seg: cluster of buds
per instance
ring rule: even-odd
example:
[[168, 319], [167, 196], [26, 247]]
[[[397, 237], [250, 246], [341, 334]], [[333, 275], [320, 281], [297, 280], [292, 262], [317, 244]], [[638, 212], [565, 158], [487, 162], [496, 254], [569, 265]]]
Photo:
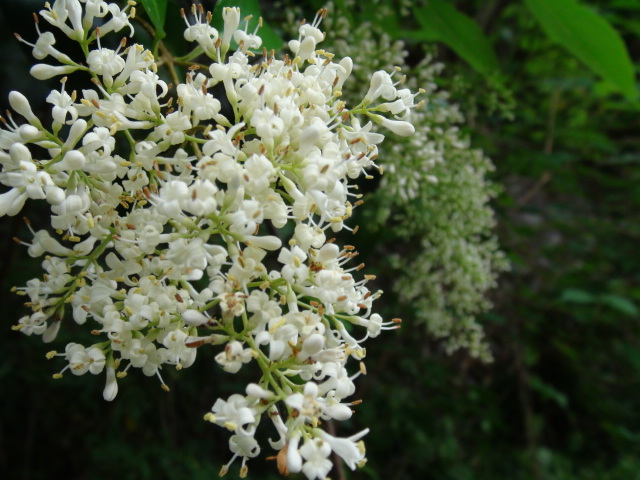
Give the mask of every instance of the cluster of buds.
[[[115, 399], [119, 380], [133, 368], [158, 378], [163, 389], [168, 390], [161, 374], [164, 368], [183, 369], [193, 364], [200, 348], [216, 349], [215, 361], [225, 371], [234, 374], [253, 361], [262, 374], [241, 393], [217, 400], [204, 419], [230, 430], [231, 461], [221, 469], [223, 475], [235, 459], [241, 459], [241, 476], [247, 473], [246, 461], [262, 449], [253, 435], [264, 416], [274, 426], [277, 437], [270, 441], [281, 473], [302, 472], [310, 479], [326, 477], [331, 468], [330, 453], [335, 452], [352, 469], [365, 463], [364, 430], [348, 438], [337, 438], [322, 430], [323, 422], [351, 418], [355, 377], [365, 372], [363, 340], [398, 326], [399, 319], [384, 322], [371, 306], [380, 293], [366, 288], [373, 276], [357, 274], [364, 265], [350, 265], [357, 253], [352, 245], [339, 246], [330, 234], [346, 229], [353, 210], [363, 203], [354, 181], [374, 165], [383, 135], [374, 131], [377, 124], [405, 136], [414, 132], [409, 117], [415, 97], [393, 73], [376, 72], [363, 102], [351, 109], [341, 98], [341, 89], [354, 64], [316, 47], [325, 38], [319, 27], [326, 10], [319, 11], [313, 22], [300, 25], [299, 38], [288, 43], [291, 54], [280, 59], [264, 48], [256, 31], [250, 34], [238, 8], [224, 8], [222, 32], [210, 25], [211, 15], [196, 9], [185, 16], [185, 38], [210, 59], [209, 65], [195, 64], [175, 89], [160, 78], [155, 57], [144, 46], [121, 41], [116, 49], [107, 48], [105, 35], [134, 30], [135, 1], [123, 8], [98, 0], [57, 0], [40, 12], [40, 18], [79, 44], [85, 57], [77, 61], [55, 49], [55, 33], [41, 30], [36, 16], [37, 41], [30, 45], [38, 62], [30, 72], [38, 79], [61, 77], [61, 88], [48, 94], [52, 120], [48, 127], [37, 117], [25, 96], [15, 91], [8, 96], [11, 107], [26, 123], [9, 115], [0, 131], [0, 182], [9, 189], [0, 196], [0, 215], [16, 215], [28, 199], [47, 201], [51, 212], [51, 229], [32, 230], [33, 240], [23, 242], [32, 257], [43, 257], [44, 274], [15, 291], [27, 297], [31, 311], [14, 328], [52, 343], [64, 321], [86, 326], [99, 339], [93, 345], [67, 344], [64, 353], [50, 352], [49, 357], [64, 357], [67, 363], [59, 374], [106, 374], [105, 400]], [[82, 91], [66, 91], [67, 77], [74, 73], [92, 80]]]

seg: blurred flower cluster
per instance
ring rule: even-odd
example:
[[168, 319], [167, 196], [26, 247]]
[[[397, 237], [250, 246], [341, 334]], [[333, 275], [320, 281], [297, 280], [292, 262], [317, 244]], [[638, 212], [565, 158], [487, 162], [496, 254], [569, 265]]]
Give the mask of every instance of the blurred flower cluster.
[[[399, 320], [385, 321], [371, 309], [381, 292], [368, 290], [369, 275], [359, 273], [365, 265], [353, 262], [356, 247], [339, 244], [330, 236], [346, 228], [354, 210], [363, 204], [355, 181], [377, 165], [378, 146], [385, 138], [378, 125], [398, 136], [413, 135], [412, 113], [419, 90], [404, 88], [404, 78], [397, 70], [374, 72], [360, 100], [351, 106], [342, 99], [342, 86], [352, 72], [353, 61], [318, 48], [325, 35], [319, 28], [327, 10], [319, 10], [313, 22], [300, 24], [297, 39], [289, 42], [290, 54], [280, 57], [264, 48], [258, 31], [250, 31], [238, 8], [223, 8], [223, 30], [211, 27], [211, 14], [195, 8], [185, 14], [185, 39], [211, 60], [206, 69], [195, 63], [183, 82], [171, 87], [158, 74], [158, 64], [151, 51], [124, 38], [116, 45], [107, 36], [134, 34], [135, 1], [123, 8], [101, 0], [57, 0], [36, 15], [37, 39], [17, 38], [31, 46], [37, 61], [30, 73], [39, 80], [60, 78], [60, 87], [47, 96], [52, 122], [41, 120], [22, 93], [11, 91], [8, 101], [17, 116], [9, 115], [0, 131], [0, 182], [9, 189], [0, 195], [0, 215], [18, 215], [28, 198], [49, 204], [51, 228], [31, 230], [34, 238], [22, 241], [32, 257], [42, 257], [43, 275], [16, 289], [32, 312], [21, 318], [14, 329], [52, 343], [63, 323], [76, 322], [97, 337], [92, 345], [69, 343], [61, 353], [51, 351], [49, 358], [62, 357], [67, 364], [56, 375], [106, 374], [105, 400], [116, 398], [119, 380], [133, 368], [158, 378], [164, 390], [163, 368], [185, 369], [194, 363], [199, 348], [215, 348], [217, 365], [233, 374], [252, 362], [261, 374], [241, 392], [217, 400], [204, 419], [230, 430], [229, 446], [233, 456], [221, 473], [239, 458], [242, 476], [247, 475], [247, 460], [261, 453], [255, 433], [260, 421], [273, 425], [275, 434], [270, 441], [281, 473], [302, 472], [310, 479], [326, 477], [332, 467], [329, 457], [334, 451], [352, 470], [366, 461], [362, 439], [367, 429], [347, 438], [336, 438], [322, 429], [323, 422], [351, 418], [355, 376], [365, 373], [363, 341], [398, 326]], [[77, 42], [84, 58], [73, 58], [54, 47], [61, 35]], [[86, 80], [80, 92], [66, 88], [70, 74]], [[42, 19], [53, 29], [44, 32]]]
[[[408, 62], [409, 46], [400, 40], [394, 40], [384, 29], [384, 18], [394, 18], [395, 12], [387, 11], [388, 5], [377, 2], [374, 16], [380, 20], [355, 25], [333, 5], [329, 5], [326, 43], [337, 55], [350, 57], [358, 67], [343, 88], [344, 99], [360, 99], [368, 87], [368, 77], [377, 70], [388, 70], [399, 67], [410, 75], [407, 85], [416, 90], [418, 83], [424, 90], [425, 107], [412, 112], [411, 122], [416, 130], [414, 135], [403, 138], [391, 132], [380, 147], [379, 165], [385, 170], [379, 185], [369, 198], [364, 214], [370, 231], [385, 238], [380, 240], [384, 254], [377, 256], [390, 261], [384, 268], [394, 267], [391, 279], [396, 301], [393, 307], [405, 306], [414, 323], [424, 323], [430, 334], [443, 340], [448, 353], [465, 347], [473, 357], [491, 362], [491, 350], [477, 316], [492, 307], [486, 293], [496, 286], [498, 274], [510, 268], [506, 256], [501, 250], [494, 231], [495, 219], [491, 201], [499, 191], [499, 186], [488, 179], [495, 166], [481, 150], [474, 148], [462, 128], [465, 119], [459, 105], [453, 101], [449, 92], [437, 84], [445, 65], [434, 62], [430, 54], [414, 47], [412, 58]], [[346, 0], [340, 4], [347, 12], [357, 8], [355, 0]], [[411, 2], [402, 1], [399, 7], [408, 15]]]

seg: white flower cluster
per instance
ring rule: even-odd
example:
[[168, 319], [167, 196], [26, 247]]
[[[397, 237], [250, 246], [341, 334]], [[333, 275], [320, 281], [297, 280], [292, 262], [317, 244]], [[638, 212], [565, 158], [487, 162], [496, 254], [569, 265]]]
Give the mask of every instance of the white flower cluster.
[[[411, 120], [417, 132], [409, 138], [388, 138], [380, 148], [380, 165], [386, 171], [377, 189], [369, 196], [368, 212], [375, 221], [370, 227], [385, 229], [390, 222], [394, 225], [393, 231], [385, 234], [388, 244], [386, 261], [393, 266], [393, 288], [398, 306], [407, 306], [413, 322], [424, 323], [432, 335], [443, 340], [448, 353], [464, 347], [473, 356], [489, 362], [492, 358], [490, 348], [477, 317], [492, 306], [486, 293], [496, 287], [498, 275], [510, 267], [495, 235], [495, 217], [491, 204], [500, 187], [489, 179], [494, 164], [478, 149], [474, 148], [461, 127], [465, 120], [459, 106], [451, 101], [450, 93], [435, 84], [445, 65], [433, 62], [429, 54], [413, 68], [406, 64], [406, 46], [402, 40], [392, 40], [376, 20], [353, 27], [342, 12], [356, 7], [356, 0], [345, 0], [338, 9], [329, 5], [329, 15], [324, 25], [327, 30], [326, 44], [337, 55], [351, 57], [358, 66], [343, 90], [343, 98], [354, 99], [361, 98], [367, 90], [367, 79], [374, 71], [390, 69], [399, 64], [412, 75], [409, 85], [416, 82], [425, 88], [426, 107], [412, 113]], [[381, 19], [393, 13], [386, 10], [391, 6], [381, 4], [376, 10], [376, 18]]]
[[[34, 113], [26, 97], [15, 91], [8, 96], [12, 109], [26, 120], [22, 125], [10, 115], [0, 133], [0, 182], [9, 189], [0, 196], [0, 215], [17, 215], [28, 198], [49, 203], [54, 235], [45, 230], [34, 231], [28, 254], [44, 257], [42, 278], [34, 278], [16, 292], [26, 296], [32, 313], [20, 319], [16, 329], [52, 342], [69, 313], [76, 324], [86, 325], [99, 340], [91, 346], [70, 343], [61, 355], [69, 363], [56, 377], [67, 371], [75, 375], [106, 373], [105, 400], [112, 400], [118, 393], [118, 382], [132, 367], [161, 380], [164, 367], [186, 368], [194, 363], [199, 346], [216, 348], [215, 362], [232, 374], [253, 361], [263, 374], [241, 394], [217, 400], [204, 419], [230, 430], [231, 461], [241, 459], [241, 476], [247, 473], [246, 461], [261, 452], [254, 431], [265, 416], [278, 434], [270, 443], [276, 451], [280, 473], [302, 472], [310, 479], [326, 477], [332, 466], [329, 456], [334, 451], [353, 469], [365, 462], [364, 430], [349, 438], [336, 438], [319, 428], [323, 421], [349, 419], [352, 413], [355, 376], [365, 372], [363, 340], [398, 326], [399, 319], [385, 322], [371, 308], [379, 293], [366, 288], [371, 276], [355, 277], [364, 265], [346, 266], [358, 254], [351, 245], [338, 246], [327, 234], [340, 231], [361, 201], [353, 182], [374, 164], [383, 135], [373, 131], [376, 123], [404, 136], [414, 132], [409, 117], [416, 96], [385, 72], [375, 72], [363, 102], [350, 109], [341, 98], [341, 88], [354, 66], [349, 57], [336, 62], [332, 54], [316, 47], [325, 38], [319, 27], [326, 10], [319, 11], [313, 23], [300, 25], [299, 38], [288, 43], [292, 54], [280, 59], [262, 47], [257, 32], [249, 33], [238, 8], [223, 9], [224, 30], [212, 28], [210, 14], [195, 9], [187, 16], [184, 37], [211, 60], [210, 65], [193, 64], [184, 82], [172, 89], [157, 73], [158, 64], [149, 50], [122, 40], [116, 49], [107, 48], [107, 32], [134, 32], [135, 1], [123, 9], [100, 0], [57, 0], [39, 13], [42, 19], [79, 44], [85, 57], [77, 62], [55, 48], [56, 36], [36, 23], [38, 38], [32, 46], [35, 59], [50, 61], [34, 65], [30, 73], [40, 80], [77, 73], [92, 81], [79, 92], [66, 90], [67, 78], [45, 99], [52, 106], [50, 127]], [[360, 363], [355, 372], [348, 372], [348, 358]]]

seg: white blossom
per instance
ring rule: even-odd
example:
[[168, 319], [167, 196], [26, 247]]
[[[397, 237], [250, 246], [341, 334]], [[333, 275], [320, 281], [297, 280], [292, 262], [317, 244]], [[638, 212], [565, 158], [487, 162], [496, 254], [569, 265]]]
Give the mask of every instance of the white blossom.
[[[68, 343], [64, 355], [68, 365], [57, 375], [105, 374], [104, 400], [112, 401], [118, 393], [118, 379], [136, 370], [158, 378], [161, 388], [169, 390], [161, 375], [165, 368], [186, 369], [196, 361], [198, 348], [216, 348], [215, 363], [230, 375], [239, 372], [246, 363], [263, 374], [240, 393], [216, 401], [205, 419], [231, 431], [229, 446], [233, 456], [220, 472], [224, 474], [235, 459], [241, 459], [241, 476], [247, 475], [247, 462], [262, 451], [254, 435], [265, 413], [278, 434], [268, 443], [279, 452], [279, 466], [290, 473], [302, 472], [310, 479], [325, 479], [331, 468], [330, 454], [334, 450], [352, 469], [364, 463], [363, 432], [341, 440], [320, 430], [324, 420], [345, 421], [353, 415], [355, 378], [365, 372], [363, 341], [397, 325], [371, 312], [379, 294], [366, 288], [370, 278], [357, 273], [364, 265], [349, 265], [358, 252], [331, 239], [329, 233], [349, 230], [353, 210], [361, 204], [355, 181], [375, 165], [384, 134], [375, 130], [378, 124], [401, 136], [413, 133], [411, 115], [416, 95], [392, 77], [398, 73], [376, 72], [361, 104], [352, 106], [341, 99], [341, 89], [355, 67], [352, 58], [339, 58], [319, 47], [325, 36], [320, 27], [327, 10], [321, 9], [311, 23], [303, 23], [287, 57], [271, 54], [259, 61], [261, 18], [253, 32], [237, 7], [222, 8], [222, 31], [211, 26], [212, 14], [196, 6], [185, 16], [185, 39], [196, 47], [183, 60], [204, 52], [212, 61], [197, 72], [197, 64], [172, 91], [150, 49], [122, 41], [114, 51], [105, 37], [124, 30], [134, 34], [135, 1], [123, 7], [101, 0], [55, 0], [39, 13], [54, 31], [40, 32], [32, 45], [34, 58], [51, 62], [34, 64], [30, 73], [40, 80], [62, 75], [61, 86], [46, 96], [51, 122], [45, 125], [22, 93], [11, 91], [8, 102], [26, 125], [11, 119], [0, 132], [0, 182], [8, 189], [0, 195], [0, 215], [17, 215], [28, 199], [47, 201], [51, 227], [32, 232], [31, 244], [21, 240], [33, 257], [43, 256], [43, 274], [15, 291], [27, 297], [32, 313], [19, 319], [15, 329], [52, 343], [66, 324], [65, 310], [77, 325], [100, 338], [93, 346]], [[82, 46], [72, 58], [54, 48], [60, 32]], [[93, 80], [74, 91], [67, 89], [67, 77], [79, 70]], [[348, 373], [356, 360], [360, 371]]]

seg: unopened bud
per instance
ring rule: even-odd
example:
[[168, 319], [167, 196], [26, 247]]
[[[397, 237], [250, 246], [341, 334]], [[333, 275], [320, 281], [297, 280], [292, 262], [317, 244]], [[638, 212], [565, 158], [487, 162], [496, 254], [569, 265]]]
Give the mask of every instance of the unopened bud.
[[192, 326], [198, 327], [203, 325], [209, 322], [209, 318], [208, 318], [202, 313], [198, 311], [193, 309], [189, 309], [182, 313], [183, 320], [187, 325]]
[[77, 150], [72, 150], [67, 152], [63, 159], [65, 166], [70, 170], [81, 170], [84, 166], [86, 162], [86, 159], [83, 153]]
[[34, 114], [32, 110], [28, 100], [22, 93], [15, 91], [11, 91], [9, 94], [9, 101], [12, 109], [27, 119], [27, 121], [33, 125], [40, 127], [41, 125], [40, 121]]
[[[39, 129], [32, 125], [24, 125], [20, 126], [18, 132], [21, 138], [27, 142], [36, 140], [41, 139], [42, 133]], [[36, 122], [37, 118], [34, 117]]]
[[54, 66], [46, 64], [36, 64], [31, 68], [30, 72], [33, 77], [39, 80], [46, 80], [54, 77], [59, 75], [63, 75], [71, 73], [77, 70], [77, 67], [71, 66]]
[[385, 118], [382, 123], [383, 126], [390, 130], [394, 133], [400, 136], [409, 136], [415, 134], [415, 127], [410, 123], [406, 121], [391, 120]]
[[274, 251], [279, 249], [282, 245], [282, 241], [278, 237], [274, 236], [257, 236], [249, 235], [245, 237], [244, 243], [250, 246], [261, 248], [268, 251]]
[[106, 374], [107, 375], [106, 384], [103, 393], [104, 400], [108, 401], [112, 401], [116, 396], [118, 392], [118, 388], [115, 368], [108, 366]]

